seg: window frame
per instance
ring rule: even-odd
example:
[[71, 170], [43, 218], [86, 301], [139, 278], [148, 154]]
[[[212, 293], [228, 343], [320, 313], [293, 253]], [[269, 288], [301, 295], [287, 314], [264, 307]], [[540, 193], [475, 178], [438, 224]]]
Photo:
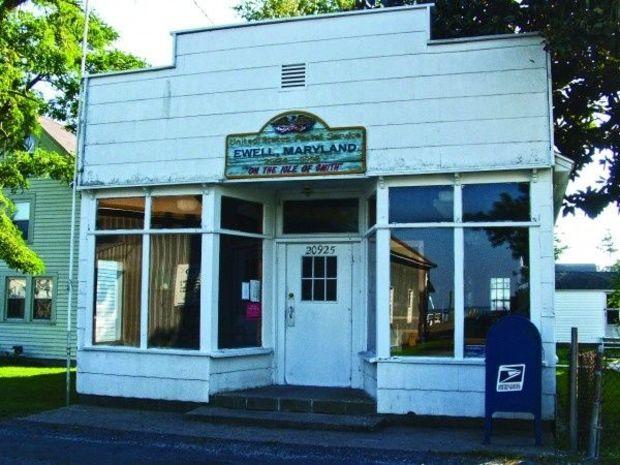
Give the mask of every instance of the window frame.
[[[2, 306], [0, 314], [2, 323], [15, 324], [23, 323], [39, 325], [52, 325], [56, 323], [56, 315], [58, 292], [58, 273], [47, 273], [43, 275], [28, 275], [16, 273], [3, 273], [1, 276], [2, 281], [0, 290], [3, 294]], [[34, 281], [37, 279], [50, 279], [53, 285], [52, 304], [50, 319], [34, 319]], [[24, 318], [8, 318], [8, 298], [7, 294], [8, 288], [8, 280], [12, 278], [26, 280], [26, 290], [25, 299]]]
[[28, 237], [26, 240], [26, 244], [32, 244], [34, 241], [35, 228], [36, 194], [34, 193], [30, 193], [26, 194], [22, 194], [10, 196], [11, 201], [15, 204], [21, 202], [27, 202], [30, 204], [29, 209], [28, 232]]
[[[90, 320], [84, 340], [83, 347], [87, 349], [126, 352], [138, 351], [151, 353], [226, 356], [222, 354], [255, 353], [264, 353], [269, 350], [267, 347], [270, 328], [266, 328], [265, 319], [262, 324], [261, 346], [238, 349], [219, 349], [217, 338], [218, 311], [207, 311], [211, 308], [218, 308], [219, 300], [216, 280], [211, 279], [211, 273], [219, 273], [219, 237], [223, 234], [228, 235], [258, 238], [263, 240], [262, 249], [263, 258], [262, 271], [264, 278], [268, 265], [266, 258], [270, 254], [274, 238], [273, 226], [267, 219], [274, 215], [273, 199], [258, 191], [251, 191], [230, 186], [214, 186], [204, 185], [200, 187], [192, 186], [165, 186], [149, 189], [126, 188], [97, 192], [88, 198], [90, 206], [88, 217], [89, 228], [87, 232], [88, 242], [89, 271], [87, 280], [89, 316]], [[159, 234], [200, 234], [202, 249], [200, 260], [201, 270], [199, 349], [155, 347], [148, 346], [149, 291], [151, 236]], [[101, 343], [94, 343], [95, 275], [95, 237], [106, 235], [138, 235], [142, 237], [142, 257], [140, 299], [140, 342], [138, 346], [123, 346]], [[185, 196], [198, 195], [202, 197], [201, 226], [197, 228], [151, 229], [151, 214], [152, 198], [162, 196]], [[144, 225], [143, 229], [126, 229], [96, 230], [97, 206], [98, 200], [108, 198], [122, 198], [125, 197], [145, 197]], [[221, 198], [224, 196], [262, 204], [263, 208], [263, 234], [258, 234], [220, 228]], [[268, 284], [263, 283], [263, 301], [267, 299], [271, 284], [271, 279]]]
[[[415, 361], [454, 362], [482, 363], [484, 357], [465, 357], [464, 270], [464, 231], [469, 228], [528, 228], [529, 244], [530, 293], [529, 297], [530, 319], [536, 323], [539, 315], [535, 312], [535, 294], [532, 279], [535, 262], [533, 252], [537, 249], [535, 244], [538, 236], [532, 233], [540, 228], [540, 220], [534, 213], [537, 203], [534, 192], [535, 177], [524, 173], [515, 173], [499, 174], [495, 173], [490, 175], [479, 175], [473, 174], [462, 176], [457, 174], [452, 176], [441, 175], [420, 177], [419, 179], [400, 178], [377, 184], [377, 191], [383, 190], [384, 192], [377, 204], [377, 224], [367, 229], [364, 235], [365, 241], [373, 234], [385, 230], [387, 234], [383, 240], [389, 243], [390, 231], [394, 229], [435, 228], [451, 228], [454, 233], [454, 316], [455, 320], [454, 337], [454, 356], [411, 355], [405, 356], [391, 354], [389, 335], [381, 335], [388, 347], [380, 347], [380, 338], [378, 332], [375, 352], [377, 356], [384, 356], [397, 360]], [[488, 222], [462, 221], [462, 187], [471, 184], [504, 184], [506, 183], [527, 183], [529, 187], [529, 221], [496, 221]], [[453, 221], [409, 223], [389, 223], [389, 189], [395, 187], [421, 187], [438, 185], [450, 185], [454, 190], [453, 204], [454, 212]], [[391, 285], [391, 277], [389, 273], [385, 282], [377, 275], [377, 294], [382, 286], [384, 289], [383, 294], [388, 298]], [[377, 235], [377, 258], [386, 244], [380, 244]], [[389, 310], [389, 302], [382, 302], [382, 309]], [[380, 328], [377, 320], [377, 330], [383, 333], [385, 329]], [[388, 317], [387, 330], [390, 331], [391, 322]], [[380, 305], [378, 301], [376, 310], [380, 312]]]

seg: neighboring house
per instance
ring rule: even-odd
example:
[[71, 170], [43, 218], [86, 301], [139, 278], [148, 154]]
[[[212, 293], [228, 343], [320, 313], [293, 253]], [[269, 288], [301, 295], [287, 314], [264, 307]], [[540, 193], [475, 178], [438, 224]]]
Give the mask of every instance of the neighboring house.
[[589, 343], [598, 343], [604, 338], [620, 338], [620, 327], [618, 323], [618, 308], [610, 308], [609, 299], [613, 289], [614, 273], [605, 271], [597, 271], [596, 266], [592, 264], [565, 265], [557, 264], [556, 271], [555, 312], [556, 316], [556, 338], [558, 343], [569, 343], [571, 338], [571, 327], [578, 327], [578, 342]]
[[278, 384], [364, 389], [375, 401], [379, 413], [480, 417], [484, 415], [486, 334], [492, 324], [504, 315], [517, 314], [530, 318], [543, 336], [543, 416], [552, 420], [556, 403], [553, 224], [568, 178], [571, 163], [554, 154], [549, 59], [542, 37], [534, 33], [432, 41], [429, 4], [216, 27], [174, 33], [174, 65], [160, 68], [91, 76], [85, 79], [84, 144], [80, 166], [81, 208], [77, 391], [83, 395], [207, 402], [220, 392]]
[[[27, 275], [9, 268], [4, 262], [0, 262], [0, 293], [3, 297], [0, 303], [0, 352], [14, 353], [16, 345], [23, 350], [23, 356], [36, 358], [59, 359], [66, 357], [66, 336], [70, 227], [72, 191], [70, 187], [50, 179], [32, 179], [28, 190], [15, 193], [4, 191], [15, 203], [16, 209], [13, 220], [26, 238], [30, 247], [37, 252], [44, 262], [46, 268], [43, 274], [36, 276]], [[75, 152], [75, 137], [56, 122], [43, 117], [39, 120], [41, 128], [40, 135], [27, 139], [28, 149], [39, 147], [70, 156]]]

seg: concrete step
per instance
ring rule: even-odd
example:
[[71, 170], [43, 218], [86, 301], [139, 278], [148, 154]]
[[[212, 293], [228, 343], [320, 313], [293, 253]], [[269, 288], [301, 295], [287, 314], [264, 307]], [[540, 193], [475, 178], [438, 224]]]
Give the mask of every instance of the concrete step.
[[276, 385], [244, 390], [214, 394], [210, 400], [209, 406], [232, 409], [266, 411], [308, 413], [339, 415], [371, 415], [376, 413], [376, 402], [363, 391], [354, 389], [340, 388], [332, 388], [305, 386], [282, 386]]
[[236, 425], [302, 429], [342, 431], [376, 431], [383, 423], [383, 418], [375, 415], [353, 415], [274, 411], [248, 410], [203, 406], [186, 413], [185, 417], [192, 420], [213, 423], [235, 424]]

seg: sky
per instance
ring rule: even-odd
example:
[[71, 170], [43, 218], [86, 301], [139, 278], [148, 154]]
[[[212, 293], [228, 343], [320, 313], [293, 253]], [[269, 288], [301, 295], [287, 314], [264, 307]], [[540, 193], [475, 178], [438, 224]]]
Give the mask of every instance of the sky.
[[[172, 63], [172, 39], [170, 35], [172, 31], [240, 22], [241, 21], [232, 8], [239, 0], [90, 0], [91, 8], [119, 32], [120, 37], [116, 45], [121, 49], [142, 57], [154, 67]], [[559, 262], [566, 263], [594, 263], [600, 267], [609, 266], [620, 259], [620, 250], [610, 255], [599, 248], [603, 238], [608, 231], [612, 234], [616, 247], [620, 249], [620, 217], [616, 208], [608, 207], [600, 216], [593, 220], [580, 212], [574, 215], [559, 218], [556, 225], [556, 235], [567, 248], [560, 257]], [[568, 191], [572, 192], [585, 186], [594, 184], [603, 174], [602, 169], [597, 163], [592, 163], [583, 170], [579, 179], [569, 185]]]

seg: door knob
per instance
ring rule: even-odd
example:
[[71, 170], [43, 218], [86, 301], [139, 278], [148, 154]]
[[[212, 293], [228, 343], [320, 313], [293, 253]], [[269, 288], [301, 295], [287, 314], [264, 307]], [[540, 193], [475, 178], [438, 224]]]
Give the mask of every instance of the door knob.
[[286, 325], [290, 327], [296, 326], [295, 325], [295, 315], [294, 298], [294, 294], [289, 292], [288, 297], [288, 301], [286, 309]]

